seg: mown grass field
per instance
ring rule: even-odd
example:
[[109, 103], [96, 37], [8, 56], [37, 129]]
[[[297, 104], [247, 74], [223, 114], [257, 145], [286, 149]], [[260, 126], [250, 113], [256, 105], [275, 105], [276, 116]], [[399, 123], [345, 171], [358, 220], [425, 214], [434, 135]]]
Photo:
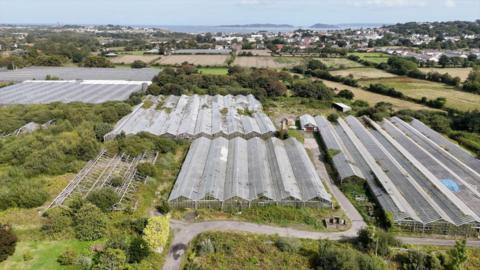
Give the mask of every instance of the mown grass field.
[[370, 106], [374, 106], [377, 102], [387, 102], [392, 104], [394, 109], [397, 110], [409, 109], [414, 110], [433, 110], [433, 109], [423, 105], [391, 97], [378, 94], [361, 89], [362, 88], [351, 87], [340, 83], [323, 80], [324, 84], [331, 88], [340, 90], [347, 89], [354, 93], [354, 100], [362, 100], [368, 102]]
[[351, 68], [364, 67], [361, 64], [351, 60], [344, 58], [318, 58], [321, 62], [325, 64], [330, 69], [346, 69]]
[[390, 87], [392, 87], [403, 93], [407, 96], [417, 99], [421, 99], [422, 97], [426, 97], [429, 99], [434, 99], [439, 97], [443, 97], [447, 98], [446, 107], [452, 108], [464, 111], [480, 109], [480, 95], [465, 92], [457, 90], [453, 87], [444, 84], [404, 77], [396, 77], [392, 78], [364, 80], [360, 81], [361, 85], [367, 86], [373, 83], [380, 83]]
[[390, 73], [384, 71], [379, 69], [368, 67], [362, 67], [360, 68], [354, 68], [339, 70], [331, 71], [332, 76], [333, 75], [348, 76], [351, 74], [355, 79], [361, 79], [382, 78], [386, 78], [397, 77], [397, 75]]
[[385, 63], [387, 62], [389, 57], [387, 54], [381, 53], [367, 53], [359, 52], [356, 52], [348, 54], [351, 55], [355, 55], [359, 57], [363, 60], [364, 60], [378, 64], [381, 63]]
[[451, 75], [453, 77], [459, 77], [462, 81], [462, 82], [466, 80], [469, 74], [472, 70], [472, 68], [420, 68], [421, 71], [425, 73], [432, 72], [438, 72], [441, 74], [447, 73]]
[[200, 68], [198, 69], [199, 73], [210, 75], [226, 75], [228, 74], [228, 70], [227, 68], [219, 67], [211, 67], [207, 68]]

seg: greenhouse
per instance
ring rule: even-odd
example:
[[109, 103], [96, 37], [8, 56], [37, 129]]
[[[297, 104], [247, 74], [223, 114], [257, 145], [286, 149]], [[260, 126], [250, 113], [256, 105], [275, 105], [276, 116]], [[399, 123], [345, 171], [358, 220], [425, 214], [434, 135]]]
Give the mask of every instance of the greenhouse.
[[246, 139], [239, 137], [228, 139], [222, 137], [211, 139], [202, 137], [193, 141], [169, 198], [170, 206], [177, 208], [214, 208], [219, 209], [242, 208], [258, 205], [288, 205], [300, 207], [332, 207], [331, 196], [326, 190], [302, 144], [292, 138], [283, 141], [276, 138], [265, 139], [257, 138]]
[[367, 117], [357, 118], [350, 116], [332, 123], [320, 115], [316, 119], [323, 145], [335, 169], [340, 181], [355, 176], [366, 180], [372, 193], [385, 212], [393, 214], [394, 223], [406, 230], [430, 233], [472, 235], [478, 235], [480, 230], [480, 177], [477, 167], [473, 168], [469, 166], [477, 164], [478, 160], [456, 145], [415, 119], [408, 123], [396, 117], [385, 119], [380, 123], [375, 122]]
[[178, 138], [193, 139], [200, 137], [214, 138], [219, 137], [231, 138], [239, 136], [247, 139], [260, 136], [264, 138], [270, 137], [275, 134], [276, 129], [271, 120], [262, 111], [262, 104], [252, 95], [245, 96], [241, 95], [234, 96], [230, 95], [223, 96], [219, 95], [213, 96], [202, 95], [182, 96], [170, 96], [149, 97], [146, 101], [135, 108], [132, 113], [120, 120], [112, 131], [106, 135], [104, 139], [111, 139], [122, 133], [128, 135], [143, 132], [148, 132], [155, 135]]
[[37, 80], [31, 80], [5, 87], [0, 92], [0, 105], [5, 104], [45, 104], [55, 102], [61, 102], [65, 103], [76, 102], [94, 103], [97, 104], [109, 101], [120, 101], [127, 100], [132, 93], [145, 90], [151, 82], [143, 81], [129, 81], [107, 80], [72, 80], [68, 81], [60, 80], [49, 80], [45, 81]]

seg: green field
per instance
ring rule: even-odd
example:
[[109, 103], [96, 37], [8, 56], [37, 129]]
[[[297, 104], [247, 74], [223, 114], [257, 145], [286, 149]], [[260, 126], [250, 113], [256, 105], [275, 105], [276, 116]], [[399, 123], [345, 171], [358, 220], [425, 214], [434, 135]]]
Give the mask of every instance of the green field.
[[219, 67], [211, 67], [205, 68], [207, 67], [201, 67], [203, 68], [198, 68], [199, 73], [210, 75], [226, 75], [228, 74], [228, 70], [227, 68]]
[[332, 71], [331, 72], [332, 75], [349, 76], [350, 74], [356, 79], [365, 79], [384, 78], [397, 77], [397, 75], [390, 73], [386, 72], [382, 70], [370, 67], [362, 67], [360, 68], [353, 68], [340, 70]]
[[340, 90], [346, 89], [352, 91], [354, 95], [354, 100], [362, 100], [368, 102], [370, 106], [374, 106], [377, 102], [387, 102], [392, 104], [394, 109], [397, 110], [409, 109], [414, 110], [432, 110], [432, 109], [423, 105], [412, 102], [399, 99], [371, 92], [365, 90], [360, 88], [347, 86], [343, 84], [331, 81], [323, 80], [324, 84], [331, 88], [335, 89]]
[[359, 57], [363, 60], [364, 60], [378, 64], [381, 63], [385, 63], [387, 62], [389, 57], [387, 54], [381, 53], [370, 53], [354, 52], [356, 53], [351, 53], [348, 55], [355, 55]]
[[361, 64], [351, 60], [344, 58], [318, 58], [321, 62], [325, 64], [330, 69], [342, 69], [355, 68], [364, 67]]
[[457, 90], [452, 86], [444, 84], [427, 81], [404, 77], [396, 77], [390, 78], [364, 80], [360, 81], [360, 84], [367, 86], [371, 84], [378, 83], [394, 88], [408, 96], [416, 99], [420, 99], [425, 96], [429, 99], [435, 99], [439, 97], [443, 97], [447, 98], [446, 107], [452, 108], [464, 111], [480, 109], [480, 95], [465, 92]]
[[32, 269], [30, 270], [45, 269], [51, 270], [60, 269], [81, 269], [78, 267], [66, 267], [61, 265], [56, 261], [59, 255], [67, 249], [70, 249], [74, 251], [78, 254], [88, 255], [92, 255], [91, 246], [95, 243], [76, 240], [61, 240], [59, 241], [22, 241], [17, 244], [15, 253], [4, 262], [0, 263], [0, 269], [5, 270], [23, 270]]

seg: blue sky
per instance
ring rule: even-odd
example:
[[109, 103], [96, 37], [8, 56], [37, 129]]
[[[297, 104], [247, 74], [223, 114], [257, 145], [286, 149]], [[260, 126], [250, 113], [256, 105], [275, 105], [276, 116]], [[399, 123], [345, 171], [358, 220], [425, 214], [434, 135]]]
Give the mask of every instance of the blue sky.
[[0, 23], [45, 23], [108, 24], [153, 25], [208, 25], [231, 24], [260, 23], [286, 23], [298, 26], [305, 26], [317, 23], [387, 23], [413, 21], [470, 20], [480, 19], [480, 0], [127, 0], [0, 0]]

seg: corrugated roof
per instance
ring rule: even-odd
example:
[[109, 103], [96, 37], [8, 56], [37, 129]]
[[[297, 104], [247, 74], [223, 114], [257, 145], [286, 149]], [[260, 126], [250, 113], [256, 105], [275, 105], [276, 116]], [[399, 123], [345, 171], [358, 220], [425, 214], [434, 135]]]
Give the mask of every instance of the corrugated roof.
[[169, 198], [170, 201], [182, 198], [186, 198], [193, 201], [202, 200], [206, 198], [214, 198], [218, 200], [241, 199], [246, 201], [265, 200], [281, 201], [283, 200], [331, 202], [331, 196], [327, 193], [323, 184], [303, 147], [299, 142], [292, 138], [283, 141], [276, 138], [272, 138], [265, 140], [257, 137], [248, 140], [238, 137], [229, 140], [221, 137], [213, 139], [201, 138], [194, 140]]

